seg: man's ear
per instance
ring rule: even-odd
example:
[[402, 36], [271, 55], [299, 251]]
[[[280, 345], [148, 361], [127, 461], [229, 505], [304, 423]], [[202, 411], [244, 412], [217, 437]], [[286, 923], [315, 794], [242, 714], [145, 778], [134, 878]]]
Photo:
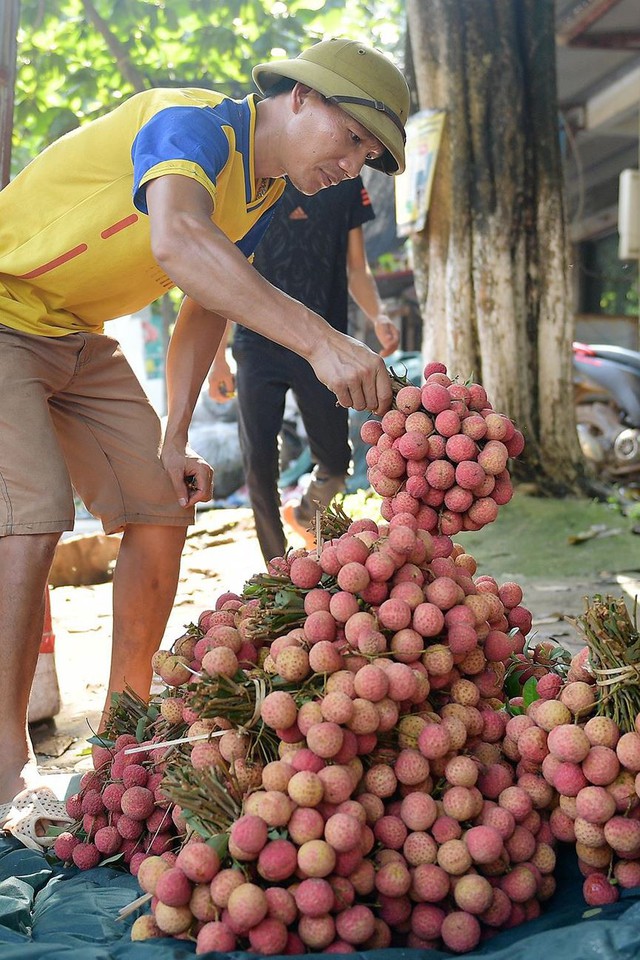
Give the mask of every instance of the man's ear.
[[314, 92], [311, 87], [308, 86], [297, 81], [291, 92], [291, 102], [294, 113], [297, 113], [306, 101]]

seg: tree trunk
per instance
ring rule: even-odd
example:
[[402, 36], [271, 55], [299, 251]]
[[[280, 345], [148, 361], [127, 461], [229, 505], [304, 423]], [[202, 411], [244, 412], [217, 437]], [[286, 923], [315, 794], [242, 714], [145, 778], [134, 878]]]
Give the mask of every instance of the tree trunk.
[[527, 446], [517, 472], [554, 494], [576, 488], [582, 475], [582, 460], [577, 438], [573, 405], [571, 346], [573, 327], [567, 271], [567, 240], [558, 134], [555, 68], [554, 9], [550, 0], [407, 0], [407, 15], [420, 107], [447, 110], [426, 230], [414, 238], [414, 266], [424, 322], [423, 343], [424, 358], [445, 361], [450, 373], [481, 380], [496, 409], [509, 415], [525, 435]]
[[9, 183], [12, 145], [14, 98], [16, 71], [17, 32], [20, 14], [20, 0], [0, 0], [0, 190]]

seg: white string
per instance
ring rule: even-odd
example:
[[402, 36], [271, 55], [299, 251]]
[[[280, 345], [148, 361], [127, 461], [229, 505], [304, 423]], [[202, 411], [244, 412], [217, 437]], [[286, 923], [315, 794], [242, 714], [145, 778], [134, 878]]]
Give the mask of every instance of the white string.
[[[150, 750], [155, 750], [170, 746], [223, 736], [228, 730], [211, 732], [169, 740], [156, 742], [151, 744], [125, 747], [124, 754], [133, 754]], [[239, 732], [247, 732], [256, 723], [260, 716], [262, 703], [266, 696], [266, 685], [261, 678], [252, 677], [251, 679], [256, 689], [256, 700], [252, 717], [247, 724], [239, 726], [235, 729]]]
[[143, 745], [133, 747], [125, 747], [124, 754], [132, 754], [152, 750], [160, 749], [164, 747], [169, 746], [222, 736], [228, 730], [221, 730], [219, 731], [211, 732], [169, 740]]

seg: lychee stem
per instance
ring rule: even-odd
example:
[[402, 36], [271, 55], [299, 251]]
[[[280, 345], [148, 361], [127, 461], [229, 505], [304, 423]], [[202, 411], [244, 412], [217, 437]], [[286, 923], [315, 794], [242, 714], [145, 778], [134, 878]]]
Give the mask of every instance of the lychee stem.
[[595, 595], [591, 601], [587, 598], [585, 614], [569, 621], [584, 635], [589, 651], [589, 658], [592, 671], [595, 677], [599, 695], [597, 713], [612, 718], [623, 733], [634, 731], [636, 718], [640, 713], [640, 635], [638, 631], [637, 606], [635, 602], [632, 618], [623, 599]]

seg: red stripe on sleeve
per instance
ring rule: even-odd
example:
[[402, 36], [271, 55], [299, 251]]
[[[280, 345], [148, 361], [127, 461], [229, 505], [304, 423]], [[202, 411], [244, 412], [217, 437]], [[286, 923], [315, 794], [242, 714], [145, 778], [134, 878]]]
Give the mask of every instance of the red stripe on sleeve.
[[139, 219], [137, 214], [134, 213], [123, 219], [113, 224], [100, 233], [101, 238], [106, 239], [119, 232], [129, 226], [134, 224]]

